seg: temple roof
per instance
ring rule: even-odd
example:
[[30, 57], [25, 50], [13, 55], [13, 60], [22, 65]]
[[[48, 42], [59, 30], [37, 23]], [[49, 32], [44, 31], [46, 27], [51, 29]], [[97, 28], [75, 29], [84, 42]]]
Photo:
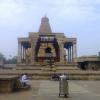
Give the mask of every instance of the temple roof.
[[52, 33], [51, 28], [50, 26], [48, 17], [44, 16], [45, 17], [42, 17], [40, 26], [39, 31], [40, 34], [45, 34]]

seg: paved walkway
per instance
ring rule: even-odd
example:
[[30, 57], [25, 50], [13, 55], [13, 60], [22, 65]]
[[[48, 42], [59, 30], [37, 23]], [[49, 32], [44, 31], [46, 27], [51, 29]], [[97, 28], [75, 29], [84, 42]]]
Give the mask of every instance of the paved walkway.
[[69, 98], [59, 98], [58, 93], [59, 95], [59, 82], [55, 81], [48, 81], [38, 80], [40, 81], [32, 80], [34, 81], [30, 81], [30, 83], [32, 87], [32, 89], [28, 91], [23, 91], [14, 93], [6, 94], [0, 94], [0, 100], [67, 100], [65, 99], [70, 100], [100, 100], [100, 81], [69, 81]]

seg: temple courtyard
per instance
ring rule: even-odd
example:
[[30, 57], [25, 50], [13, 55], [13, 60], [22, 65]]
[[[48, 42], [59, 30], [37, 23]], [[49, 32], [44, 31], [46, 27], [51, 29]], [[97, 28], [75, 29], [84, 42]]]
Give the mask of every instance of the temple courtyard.
[[0, 100], [67, 100], [65, 99], [70, 100], [100, 100], [100, 81], [77, 81], [79, 80], [75, 81], [73, 80], [71, 81], [70, 79], [69, 84], [69, 97], [67, 98], [59, 98], [59, 83], [58, 81], [46, 80], [32, 80], [30, 81], [31, 87], [31, 89], [29, 90], [22, 91], [10, 93], [0, 94]]

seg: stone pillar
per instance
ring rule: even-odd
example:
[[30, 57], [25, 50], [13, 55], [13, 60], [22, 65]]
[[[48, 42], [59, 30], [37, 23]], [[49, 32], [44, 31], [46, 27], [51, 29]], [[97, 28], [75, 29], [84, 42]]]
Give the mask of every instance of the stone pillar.
[[68, 62], [70, 62], [70, 51], [68, 47]]
[[69, 63], [70, 61], [70, 57], [71, 59], [70, 53], [71, 55], [70, 48], [69, 46]]
[[25, 55], [25, 47], [23, 47], [23, 60], [25, 64], [25, 58], [26, 60]]
[[21, 63], [21, 57], [22, 53], [21, 46], [21, 42], [18, 41], [18, 55], [17, 62], [20, 63]]
[[34, 59], [33, 58], [33, 49], [34, 51], [33, 41], [31, 41], [31, 62], [32, 64]]
[[74, 51], [73, 55], [75, 56], [73, 56], [74, 62], [76, 62], [77, 54], [77, 50], [76, 43], [74, 43], [73, 46], [73, 53]]
[[66, 57], [68, 63], [68, 48], [66, 48]]
[[64, 62], [64, 56], [65, 50], [64, 52], [64, 47], [63, 43], [60, 42], [59, 44], [60, 52], [60, 62]]
[[24, 47], [22, 45], [22, 60], [24, 63]]
[[26, 60], [25, 55], [25, 47], [23, 47], [23, 60], [25, 64], [25, 58]]
[[35, 49], [37, 41], [37, 38], [33, 39], [31, 39], [31, 63], [34, 64], [35, 62]]
[[69, 54], [70, 58], [69, 62], [71, 62], [71, 45], [69, 49], [70, 55]]
[[73, 53], [74, 55], [73, 44], [72, 46], [72, 63], [73, 61]]
[[72, 62], [72, 45], [70, 48], [71, 55], [70, 53], [71, 58], [70, 62]]
[[22, 45], [21, 43], [21, 63], [22, 61], [23, 55], [22, 51], [23, 53], [22, 49], [23, 51]]
[[25, 49], [25, 64], [26, 62], [26, 47]]
[[73, 62], [73, 45], [71, 45], [71, 62]]
[[35, 51], [35, 44], [33, 42], [31, 45], [31, 63], [34, 63], [35, 61], [35, 57], [34, 59], [35, 53], [34, 54]]

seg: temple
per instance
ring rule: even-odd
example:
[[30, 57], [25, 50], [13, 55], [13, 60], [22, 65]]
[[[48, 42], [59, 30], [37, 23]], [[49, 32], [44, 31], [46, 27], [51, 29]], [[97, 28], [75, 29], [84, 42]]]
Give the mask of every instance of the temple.
[[49, 20], [45, 15], [41, 20], [40, 28], [39, 28], [38, 32], [29, 32], [29, 36], [28, 37], [24, 37], [18, 38], [18, 64], [33, 64], [33, 65], [37, 63], [39, 64], [40, 63], [45, 63], [49, 60], [51, 59], [54, 63], [71, 63], [75, 62], [75, 58], [77, 57], [77, 48], [76, 46], [77, 42], [76, 38], [69, 38], [64, 35], [64, 33], [52, 32], [52, 30], [49, 23]]

